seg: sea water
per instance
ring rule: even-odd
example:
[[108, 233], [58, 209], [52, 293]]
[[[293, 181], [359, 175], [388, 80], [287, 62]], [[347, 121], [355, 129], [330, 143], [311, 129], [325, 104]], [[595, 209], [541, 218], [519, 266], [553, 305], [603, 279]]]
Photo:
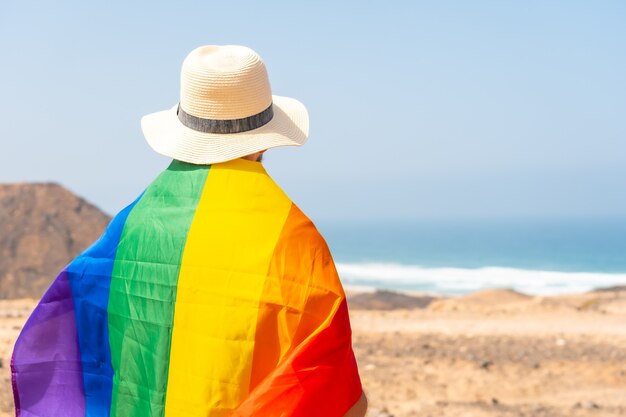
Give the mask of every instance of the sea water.
[[345, 285], [359, 288], [420, 291], [438, 294], [457, 295], [488, 288], [510, 288], [530, 294], [543, 295], [572, 293], [619, 285], [626, 285], [626, 219], [579, 220], [445, 220], [401, 222], [396, 221], [360, 222], [318, 222], [318, 227], [330, 246], [340, 275]]

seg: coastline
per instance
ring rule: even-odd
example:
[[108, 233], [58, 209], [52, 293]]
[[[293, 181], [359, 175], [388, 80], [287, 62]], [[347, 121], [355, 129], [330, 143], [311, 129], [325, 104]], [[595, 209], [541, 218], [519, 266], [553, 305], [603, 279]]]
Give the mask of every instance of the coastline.
[[514, 289], [529, 295], [557, 295], [576, 294], [589, 291], [593, 291], [599, 287], [604, 288], [626, 285], [626, 273], [622, 268], [618, 271], [607, 271], [588, 269], [579, 269], [571, 270], [564, 263], [560, 269], [508, 267], [498, 266], [463, 267], [456, 266], [440, 267], [388, 262], [363, 262], [349, 263], [337, 262], [337, 269], [344, 285], [355, 288], [360, 291], [370, 291], [376, 288], [383, 288], [393, 291], [422, 293], [440, 295], [461, 295], [492, 288], [505, 288]]
[[[384, 292], [346, 286], [352, 323], [354, 348], [370, 408], [369, 417], [458, 416], [486, 417], [505, 416], [517, 417], [526, 416], [557, 417], [599, 416], [606, 417], [626, 415], [626, 290], [618, 288], [563, 295], [533, 296], [506, 289], [483, 290], [460, 296], [444, 296], [418, 292]], [[37, 301], [29, 299], [0, 301], [0, 417], [13, 416], [10, 382], [10, 356], [15, 339]]]

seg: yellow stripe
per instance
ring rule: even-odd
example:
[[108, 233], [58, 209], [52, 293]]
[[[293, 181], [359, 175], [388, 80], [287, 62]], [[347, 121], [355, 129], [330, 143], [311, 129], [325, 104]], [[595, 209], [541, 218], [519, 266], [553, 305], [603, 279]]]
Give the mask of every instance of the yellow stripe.
[[177, 290], [166, 402], [165, 417], [200, 416], [205, 417], [226, 416], [248, 395], [259, 303], [273, 251], [292, 203], [267, 174], [260, 163], [239, 159], [211, 167], [187, 240], [183, 255]]

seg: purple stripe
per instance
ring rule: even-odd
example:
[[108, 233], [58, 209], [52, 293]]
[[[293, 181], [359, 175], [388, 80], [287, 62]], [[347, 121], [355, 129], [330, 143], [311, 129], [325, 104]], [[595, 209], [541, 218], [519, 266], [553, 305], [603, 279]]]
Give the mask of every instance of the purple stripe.
[[59, 275], [48, 290], [28, 320], [16, 343], [11, 363], [14, 395], [16, 402], [16, 412], [18, 417], [32, 417], [46, 415], [69, 417], [85, 417], [85, 403], [81, 365], [72, 295], [66, 271], [64, 270]]
[[21, 406], [20, 405], [20, 401], [17, 388], [17, 380], [15, 372], [14, 357], [14, 355], [12, 354], [10, 367], [11, 365], [11, 381], [13, 393], [14, 401], [15, 408], [17, 417], [20, 417]]

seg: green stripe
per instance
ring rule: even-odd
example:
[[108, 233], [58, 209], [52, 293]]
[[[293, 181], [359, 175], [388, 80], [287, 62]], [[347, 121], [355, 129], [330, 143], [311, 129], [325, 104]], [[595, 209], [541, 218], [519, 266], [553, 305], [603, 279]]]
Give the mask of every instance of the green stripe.
[[127, 219], [121, 236], [113, 269], [108, 307], [109, 337], [114, 375], [112, 393], [111, 416], [163, 417], [164, 410], [176, 289], [184, 245], [208, 174], [209, 166], [197, 166], [174, 161], [148, 188]]

